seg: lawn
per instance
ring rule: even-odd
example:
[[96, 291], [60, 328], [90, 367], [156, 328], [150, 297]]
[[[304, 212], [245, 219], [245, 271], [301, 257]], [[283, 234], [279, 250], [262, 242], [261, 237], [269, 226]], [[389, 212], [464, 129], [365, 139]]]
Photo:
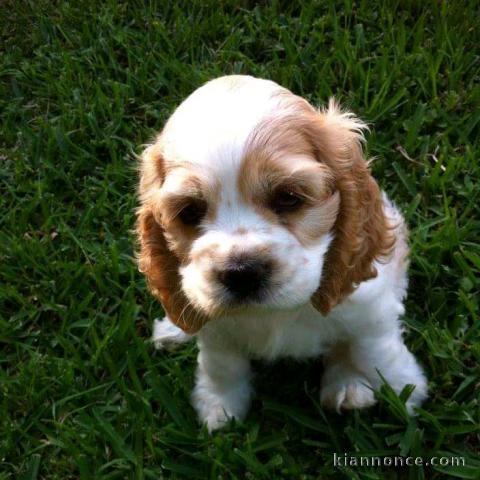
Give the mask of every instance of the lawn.
[[[479, 305], [480, 235], [479, 194], [480, 64], [479, 3], [474, 1], [263, 2], [205, 1], [184, 2], [3, 0], [0, 15], [0, 479], [174, 479], [480, 478], [480, 336]], [[193, 343], [173, 353], [155, 352], [149, 340], [153, 319], [163, 314], [160, 305], [152, 299], [135, 264], [134, 220], [137, 154], [185, 96], [209, 79], [227, 73], [245, 73], [271, 78], [320, 106], [333, 94], [371, 125], [367, 153], [374, 158], [373, 169], [382, 186], [402, 208], [411, 228], [412, 261], [406, 319], [406, 342], [428, 371], [430, 396], [416, 418], [407, 417], [401, 400], [385, 387], [378, 395], [380, 404], [367, 411], [337, 415], [318, 406], [321, 362], [256, 364], [257, 394], [248, 420], [211, 436], [199, 426], [189, 402], [196, 351]], [[384, 467], [335, 467], [333, 454], [347, 455], [458, 456], [464, 457], [464, 466]]]

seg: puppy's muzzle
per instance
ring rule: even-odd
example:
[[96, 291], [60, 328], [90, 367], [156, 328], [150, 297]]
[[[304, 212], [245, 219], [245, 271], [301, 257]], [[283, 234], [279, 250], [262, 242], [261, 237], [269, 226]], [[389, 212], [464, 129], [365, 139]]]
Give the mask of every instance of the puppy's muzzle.
[[272, 267], [270, 261], [244, 257], [237, 257], [229, 260], [225, 268], [217, 273], [218, 280], [236, 300], [244, 300], [259, 296], [264, 288], [267, 286], [272, 272]]

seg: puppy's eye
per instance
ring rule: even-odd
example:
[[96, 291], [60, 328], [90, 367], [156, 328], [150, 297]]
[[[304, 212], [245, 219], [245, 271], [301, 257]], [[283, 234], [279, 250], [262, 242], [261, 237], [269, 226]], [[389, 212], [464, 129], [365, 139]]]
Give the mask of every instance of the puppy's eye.
[[296, 210], [304, 203], [304, 199], [292, 191], [290, 190], [283, 190], [283, 189], [275, 192], [270, 202], [270, 207], [276, 214], [288, 213]]
[[192, 226], [197, 226], [201, 221], [205, 215], [207, 210], [207, 206], [205, 202], [201, 201], [192, 201], [183, 208], [178, 215], [178, 217], [185, 225]]

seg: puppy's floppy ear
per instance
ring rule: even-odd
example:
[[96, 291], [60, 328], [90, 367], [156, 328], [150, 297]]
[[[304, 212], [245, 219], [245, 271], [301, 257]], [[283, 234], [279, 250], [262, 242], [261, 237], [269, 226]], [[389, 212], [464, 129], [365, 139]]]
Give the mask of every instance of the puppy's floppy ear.
[[148, 285], [153, 295], [160, 300], [164, 309], [170, 320], [187, 333], [192, 334], [199, 330], [207, 319], [192, 307], [181, 288], [181, 281], [179, 272], [180, 260], [169, 248], [161, 221], [154, 213], [154, 207], [155, 195], [163, 183], [165, 175], [164, 168], [164, 162], [158, 142], [146, 148], [141, 157], [140, 178], [139, 192], [141, 205], [137, 212], [136, 230], [140, 247], [138, 255], [139, 269], [146, 277]]
[[367, 126], [350, 113], [342, 113], [332, 98], [326, 111], [321, 111], [315, 120], [316, 128], [315, 142], [320, 160], [331, 168], [336, 178], [336, 187], [340, 194], [340, 210], [333, 231], [334, 237], [325, 260], [320, 286], [312, 297], [312, 303], [321, 313], [326, 314], [356, 288], [360, 282], [376, 277], [377, 273], [372, 261], [384, 258], [392, 251], [395, 240], [391, 226], [389, 226], [383, 210], [382, 196], [379, 187], [371, 175], [362, 151], [363, 131]]

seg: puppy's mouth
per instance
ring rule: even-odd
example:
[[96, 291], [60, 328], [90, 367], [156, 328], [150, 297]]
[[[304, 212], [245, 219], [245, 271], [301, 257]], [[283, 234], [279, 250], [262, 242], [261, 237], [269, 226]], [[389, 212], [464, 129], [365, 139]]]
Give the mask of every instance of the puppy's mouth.
[[272, 310], [272, 307], [267, 300], [271, 297], [267, 288], [266, 290], [241, 298], [235, 297], [223, 298], [212, 310], [210, 314], [211, 319], [226, 315], [230, 315], [261, 312]]

